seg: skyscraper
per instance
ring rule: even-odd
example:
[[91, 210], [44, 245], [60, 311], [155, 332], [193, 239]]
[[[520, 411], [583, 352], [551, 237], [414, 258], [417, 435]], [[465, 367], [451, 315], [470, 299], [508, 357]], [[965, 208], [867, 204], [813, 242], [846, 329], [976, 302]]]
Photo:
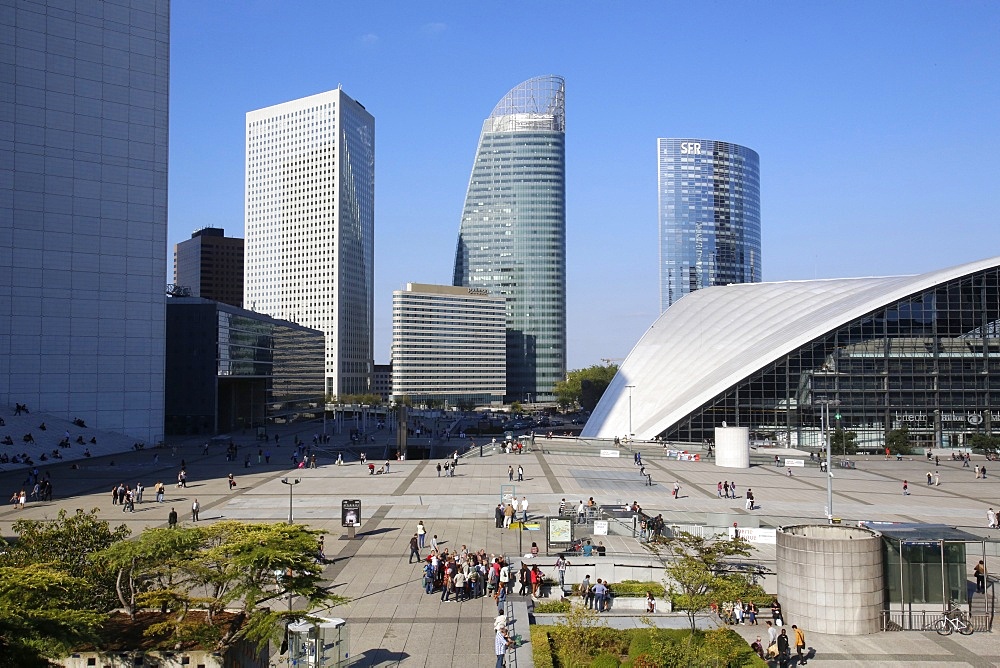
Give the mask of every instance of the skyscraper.
[[174, 284], [179, 289], [187, 288], [190, 296], [203, 298], [241, 307], [243, 302], [244, 260], [244, 239], [225, 236], [224, 229], [208, 227], [194, 232], [189, 239], [174, 246]]
[[26, 403], [30, 408], [152, 442], [163, 434], [165, 327], [165, 281], [167, 270], [167, 170], [169, 55], [169, 0], [120, 0], [116, 2], [4, 1], [0, 3], [0, 286], [0, 404]]
[[454, 285], [488, 290], [490, 294], [502, 295], [506, 299], [507, 400], [536, 401], [552, 400], [554, 384], [566, 376], [565, 209], [565, 80], [561, 77], [549, 75], [526, 80], [505, 94], [483, 124], [463, 211], [455, 260]]
[[658, 138], [658, 191], [661, 312], [690, 291], [710, 286], [761, 281], [760, 183], [758, 154], [749, 148], [726, 142], [701, 139]]
[[374, 202], [374, 119], [363, 106], [338, 89], [253, 111], [246, 114], [245, 262], [244, 307], [325, 332], [326, 394], [337, 396], [369, 392], [373, 362]]

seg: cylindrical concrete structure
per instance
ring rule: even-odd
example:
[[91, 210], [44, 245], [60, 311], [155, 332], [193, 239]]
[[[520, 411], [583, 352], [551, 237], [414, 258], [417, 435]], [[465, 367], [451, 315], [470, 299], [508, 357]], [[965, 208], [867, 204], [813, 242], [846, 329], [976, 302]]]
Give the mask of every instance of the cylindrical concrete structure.
[[735, 468], [750, 468], [749, 427], [715, 427], [715, 464], [720, 467]]
[[835, 635], [860, 635], [880, 632], [880, 616], [884, 603], [884, 572], [881, 534], [867, 529], [836, 525], [800, 525], [778, 528], [776, 544], [778, 593], [786, 625], [796, 624], [804, 630]]

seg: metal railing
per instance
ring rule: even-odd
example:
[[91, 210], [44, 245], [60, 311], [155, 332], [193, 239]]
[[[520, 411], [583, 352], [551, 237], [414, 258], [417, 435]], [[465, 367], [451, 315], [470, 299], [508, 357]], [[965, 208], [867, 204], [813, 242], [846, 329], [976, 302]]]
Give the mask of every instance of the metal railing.
[[[889, 610], [882, 610], [881, 615], [881, 630], [886, 631], [915, 631], [932, 630], [933, 624], [942, 618], [943, 614], [940, 610], [915, 610], [911, 611]], [[992, 616], [987, 614], [977, 614], [973, 615], [964, 615], [974, 630], [983, 632], [990, 631], [992, 626]]]

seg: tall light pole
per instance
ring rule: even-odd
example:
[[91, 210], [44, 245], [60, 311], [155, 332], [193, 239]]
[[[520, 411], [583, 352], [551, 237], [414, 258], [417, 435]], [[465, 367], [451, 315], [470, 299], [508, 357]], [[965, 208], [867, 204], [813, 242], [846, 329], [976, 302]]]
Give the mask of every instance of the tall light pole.
[[635, 385], [628, 385], [625, 387], [629, 390], [628, 413], [629, 418], [628, 423], [628, 434], [630, 440], [633, 436], [632, 423], [632, 391], [635, 387]]
[[826, 449], [827, 487], [827, 515], [828, 519], [832, 524], [833, 514], [833, 492], [832, 488], [833, 476], [831, 464], [831, 453], [832, 449], [829, 431], [829, 406], [832, 404], [836, 406], [840, 405], [840, 400], [820, 399], [815, 399], [813, 403], [821, 405], [821, 419], [823, 443]]
[[289, 486], [289, 505], [288, 524], [293, 524], [293, 492], [294, 486], [300, 483], [300, 479], [296, 478], [292, 480], [282, 477], [281, 482]]

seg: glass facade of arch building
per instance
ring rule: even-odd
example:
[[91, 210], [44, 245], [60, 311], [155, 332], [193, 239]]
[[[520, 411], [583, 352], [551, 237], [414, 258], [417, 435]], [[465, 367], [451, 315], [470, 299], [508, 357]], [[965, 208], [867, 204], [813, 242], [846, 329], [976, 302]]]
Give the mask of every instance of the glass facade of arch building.
[[758, 154], [751, 149], [732, 143], [703, 139], [658, 138], [658, 191], [661, 312], [689, 292], [710, 286], [761, 281], [760, 175]]
[[856, 446], [873, 450], [885, 447], [887, 436], [904, 429], [912, 447], [968, 447], [976, 436], [1000, 432], [1000, 257], [915, 276], [820, 280], [735, 285], [709, 288], [690, 294], [663, 313], [625, 360], [584, 430], [583, 436], [611, 437], [625, 433], [630, 420], [637, 438], [663, 438], [671, 441], [698, 442], [713, 438], [715, 428], [724, 425], [749, 427], [753, 439], [794, 447], [821, 447], [825, 412], [829, 431], [854, 432]]
[[730, 425], [750, 426], [756, 437], [796, 445], [817, 445], [825, 405], [832, 429], [840, 428], [857, 433], [857, 446], [884, 448], [886, 432], [906, 428], [911, 444], [923, 447], [965, 447], [974, 434], [1000, 431], [1000, 269], [994, 268], [947, 282], [885, 306], [841, 326], [767, 366], [717, 398], [664, 434], [668, 439], [697, 440], [710, 437], [716, 426], [726, 419]]
[[483, 290], [506, 298], [507, 398], [511, 401], [552, 401], [554, 384], [564, 379], [566, 368], [565, 171], [565, 81], [559, 76], [540, 76], [521, 83], [503, 97], [483, 124], [464, 206], [454, 266], [454, 285]]

